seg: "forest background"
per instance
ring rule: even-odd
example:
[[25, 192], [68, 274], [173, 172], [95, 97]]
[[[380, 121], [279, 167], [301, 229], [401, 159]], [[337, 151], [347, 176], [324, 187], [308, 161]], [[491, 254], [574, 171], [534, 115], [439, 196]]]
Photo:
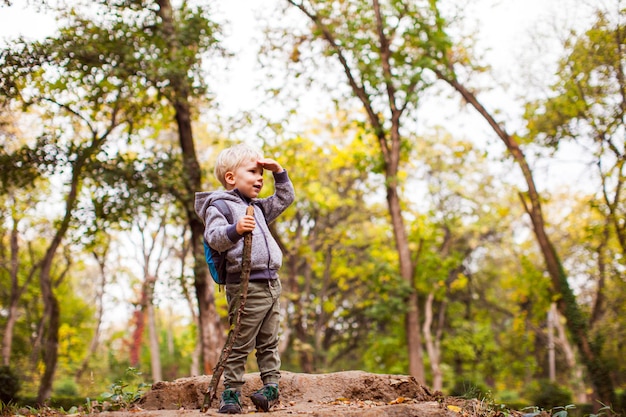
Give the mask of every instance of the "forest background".
[[[153, 0], [29, 1], [26, 5], [55, 18], [54, 31], [40, 39], [6, 38], [0, 57], [1, 139], [0, 310], [3, 372], [21, 381], [19, 395], [43, 402], [57, 395], [98, 396], [134, 368], [146, 383], [212, 372], [227, 330], [224, 295], [209, 279], [201, 241], [203, 225], [193, 212], [193, 192], [219, 188], [211, 173], [216, 154], [227, 145], [244, 139], [285, 165], [297, 191], [297, 201], [272, 227], [284, 253], [282, 354], [284, 370], [317, 373], [351, 369], [412, 375], [431, 388], [450, 394], [490, 392], [497, 401], [532, 404], [544, 393], [567, 392], [572, 402], [621, 406], [626, 388], [624, 357], [626, 215], [623, 195], [625, 151], [624, 8], [621, 1], [547, 2], [518, 47], [502, 65], [486, 48], [480, 15], [491, 2], [439, 1], [286, 0], [250, 5], [256, 26], [247, 42], [258, 54], [243, 61], [228, 45], [229, 27], [218, 2]], [[490, 37], [513, 33], [517, 16], [505, 16]], [[2, 0], [0, 12], [17, 6]]]

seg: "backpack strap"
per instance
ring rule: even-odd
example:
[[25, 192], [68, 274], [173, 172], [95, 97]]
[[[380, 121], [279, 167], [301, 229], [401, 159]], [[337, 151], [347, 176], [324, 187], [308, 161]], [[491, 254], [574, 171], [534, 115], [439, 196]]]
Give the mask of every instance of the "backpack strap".
[[[233, 224], [234, 221], [232, 213], [227, 203], [222, 199], [217, 199], [210, 204], [216, 207], [221, 214], [225, 217], [229, 224]], [[227, 263], [225, 257], [225, 252], [224, 252], [217, 272], [219, 279], [219, 284], [220, 292], [226, 281], [226, 277], [227, 271], [226, 267]], [[207, 248], [211, 251], [213, 251], [209, 246], [205, 239], [204, 241], [205, 250], [206, 252]]]
[[215, 206], [218, 210], [227, 220], [229, 224], [233, 224], [233, 218], [231, 210], [223, 199], [219, 199], [212, 202], [211, 205]]

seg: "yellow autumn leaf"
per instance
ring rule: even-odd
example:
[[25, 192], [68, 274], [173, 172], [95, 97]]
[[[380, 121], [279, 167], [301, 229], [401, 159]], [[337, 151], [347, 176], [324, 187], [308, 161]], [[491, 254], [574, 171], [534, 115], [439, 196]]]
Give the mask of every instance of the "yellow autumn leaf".
[[452, 405], [448, 405], [447, 408], [452, 411], [459, 413], [461, 412], [461, 408], [457, 406]]

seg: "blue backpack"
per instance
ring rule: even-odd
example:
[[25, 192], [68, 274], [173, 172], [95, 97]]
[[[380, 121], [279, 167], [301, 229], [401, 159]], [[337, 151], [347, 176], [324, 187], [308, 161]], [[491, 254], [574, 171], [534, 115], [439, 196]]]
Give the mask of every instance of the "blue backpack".
[[[227, 272], [226, 271], [226, 252], [220, 252], [210, 247], [205, 238], [203, 239], [205, 254], [205, 258], [210, 271], [210, 273], [215, 283], [221, 285], [225, 285]], [[216, 200], [210, 204], [215, 206], [219, 211], [227, 220], [229, 224], [233, 224], [233, 218], [229, 206], [222, 200]]]

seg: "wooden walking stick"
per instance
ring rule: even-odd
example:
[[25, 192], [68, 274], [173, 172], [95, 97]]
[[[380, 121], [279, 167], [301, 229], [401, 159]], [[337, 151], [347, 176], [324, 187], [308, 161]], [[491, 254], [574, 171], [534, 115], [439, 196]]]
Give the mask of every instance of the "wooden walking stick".
[[[235, 307], [235, 316], [233, 321], [230, 326], [228, 335], [225, 344], [213, 373], [212, 378], [204, 398], [202, 412], [206, 412], [210, 408], [213, 401], [217, 395], [217, 390], [220, 379], [224, 370], [225, 364], [231, 352], [241, 327], [241, 321], [247, 297], [249, 279], [251, 267], [251, 256], [252, 232], [249, 232], [244, 236], [241, 277], [241, 284]], [[254, 207], [249, 205], [245, 214], [254, 216]]]

